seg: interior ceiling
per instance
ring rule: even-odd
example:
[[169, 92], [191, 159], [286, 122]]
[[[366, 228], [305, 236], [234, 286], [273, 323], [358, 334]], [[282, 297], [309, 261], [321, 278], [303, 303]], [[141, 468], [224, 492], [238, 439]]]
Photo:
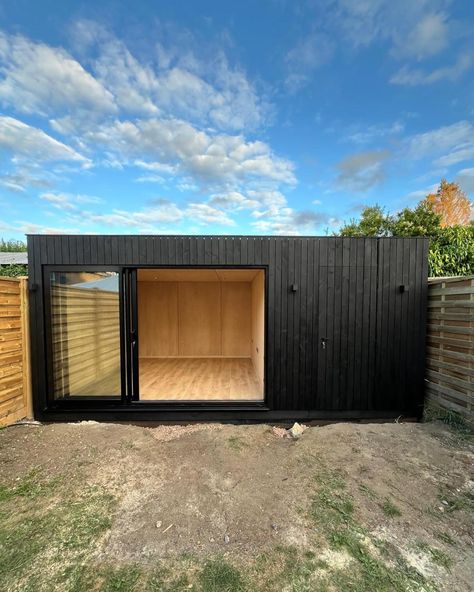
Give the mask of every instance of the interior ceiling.
[[214, 282], [218, 281], [227, 282], [235, 281], [242, 282], [250, 282], [255, 278], [258, 273], [263, 273], [263, 270], [253, 269], [203, 269], [187, 268], [173, 269], [156, 268], [152, 269], [138, 269], [138, 281], [149, 281], [174, 282], [179, 281]]

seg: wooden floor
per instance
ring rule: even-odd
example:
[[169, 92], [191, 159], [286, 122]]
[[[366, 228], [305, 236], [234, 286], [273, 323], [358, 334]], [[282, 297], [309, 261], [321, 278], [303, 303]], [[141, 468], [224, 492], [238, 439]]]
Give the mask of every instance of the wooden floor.
[[217, 400], [236, 401], [249, 400], [254, 401], [263, 400], [263, 394], [250, 359], [240, 358], [141, 358], [140, 363], [140, 400]]

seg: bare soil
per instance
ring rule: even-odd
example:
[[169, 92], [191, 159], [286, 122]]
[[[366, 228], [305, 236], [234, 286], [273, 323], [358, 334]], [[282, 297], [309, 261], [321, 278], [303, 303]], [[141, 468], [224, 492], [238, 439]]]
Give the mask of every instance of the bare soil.
[[355, 520], [363, 527], [368, 548], [396, 549], [408, 566], [432, 582], [439, 590], [467, 592], [474, 588], [473, 442], [440, 423], [349, 424], [345, 423], [307, 428], [299, 439], [293, 440], [267, 425], [248, 426], [198, 425], [150, 428], [86, 422], [76, 424], [56, 424], [41, 426], [16, 426], [0, 431], [0, 483], [9, 488], [34, 470], [40, 470], [46, 479], [61, 477], [62, 483], [103, 488], [118, 500], [110, 529], [94, 548], [92, 560], [101, 563], [137, 563], [145, 566], [173, 560], [188, 554], [203, 560], [219, 556], [245, 568], [261, 554], [279, 546], [314, 550], [324, 564], [335, 570], [349, 569], [353, 557], [316, 539], [314, 497], [318, 489], [317, 475], [339, 475], [353, 504]]

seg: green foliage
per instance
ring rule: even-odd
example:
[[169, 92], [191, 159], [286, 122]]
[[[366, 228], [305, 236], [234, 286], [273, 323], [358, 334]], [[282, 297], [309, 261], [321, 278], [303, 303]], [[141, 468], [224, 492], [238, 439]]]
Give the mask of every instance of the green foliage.
[[381, 237], [390, 235], [390, 217], [387, 215], [382, 207], [376, 205], [374, 206], [363, 208], [359, 222], [353, 220], [348, 224], [341, 228], [339, 235], [347, 237]]
[[0, 237], [0, 252], [27, 252], [27, 246], [24, 242], [17, 240], [6, 240]]
[[430, 276], [440, 277], [451, 276], [462, 276], [474, 274], [474, 226], [472, 223], [466, 226], [453, 226], [438, 229], [430, 242], [429, 261], [429, 272]]
[[[0, 266], [0, 277], [12, 277], [25, 276], [28, 274], [27, 265], [19, 264], [14, 264], [12, 265], [6, 265]], [[6, 240], [0, 237], [0, 252], [27, 252], [27, 246], [24, 242], [16, 240]]]
[[367, 207], [363, 210], [359, 221], [352, 221], [341, 228], [339, 236], [352, 237], [385, 237], [389, 236], [402, 237], [426, 236], [430, 238], [429, 261], [429, 276], [435, 277], [464, 276], [474, 274], [474, 224], [441, 227], [442, 216], [434, 211], [432, 205], [426, 200], [422, 200], [414, 209], [406, 208], [394, 215], [387, 214], [380, 206]]
[[391, 235], [403, 237], [426, 236], [430, 237], [436, 234], [441, 228], [441, 215], [435, 213], [429, 204], [424, 199], [414, 209], [406, 208], [392, 217], [389, 222]]
[[21, 264], [14, 264], [10, 265], [0, 265], [0, 277], [12, 277], [27, 276], [28, 272], [27, 265]]

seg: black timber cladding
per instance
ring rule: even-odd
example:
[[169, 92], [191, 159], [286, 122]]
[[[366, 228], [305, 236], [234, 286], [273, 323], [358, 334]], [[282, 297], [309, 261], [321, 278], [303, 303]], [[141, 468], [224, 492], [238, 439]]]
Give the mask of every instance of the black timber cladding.
[[[267, 268], [265, 374], [267, 411], [222, 410], [206, 414], [199, 412], [191, 414], [193, 418], [212, 417], [227, 419], [262, 419], [275, 417], [381, 417], [392, 414], [419, 415], [423, 399], [424, 346], [426, 317], [428, 240], [423, 238], [387, 238], [187, 236], [48, 236], [32, 235], [28, 237], [33, 383], [36, 415], [40, 417], [46, 406], [45, 333], [43, 290], [43, 270], [45, 265], [76, 265], [86, 269], [88, 265], [139, 266], [262, 266]], [[140, 412], [140, 418], [167, 419], [186, 417], [185, 408], [175, 412], [151, 407]]]

